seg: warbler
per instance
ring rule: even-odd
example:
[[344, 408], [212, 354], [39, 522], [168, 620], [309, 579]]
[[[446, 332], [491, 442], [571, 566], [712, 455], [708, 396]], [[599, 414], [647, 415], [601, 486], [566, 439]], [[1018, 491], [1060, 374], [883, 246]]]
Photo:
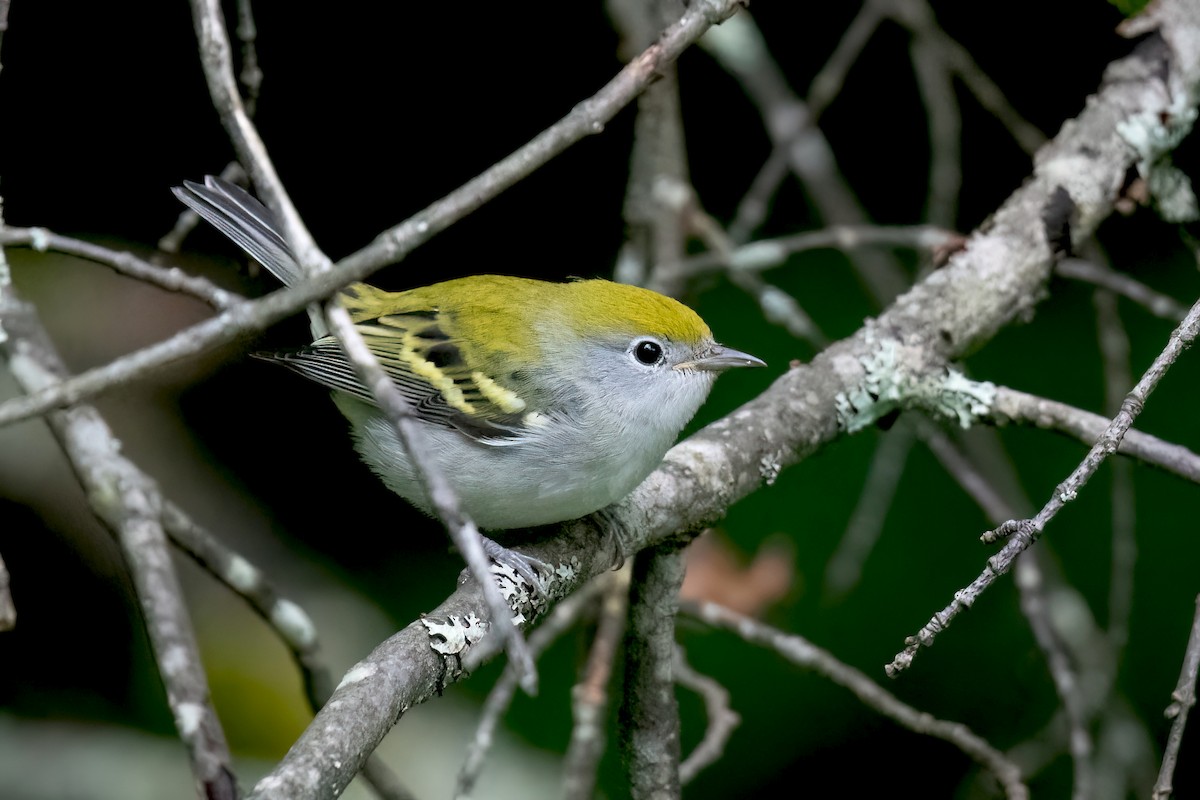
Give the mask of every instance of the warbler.
[[[357, 282], [342, 290], [339, 297], [365, 341], [425, 429], [438, 468], [448, 475], [465, 512], [485, 531], [531, 527], [582, 517], [621, 499], [650, 474], [707, 397], [717, 375], [728, 368], [766, 366], [760, 359], [716, 343], [708, 326], [688, 306], [649, 290], [599, 279], [554, 282], [496, 275], [477, 275], [392, 293]], [[351, 424], [354, 443], [362, 458], [390, 489], [429, 514], [431, 501], [392, 423], [380, 411], [335, 338], [326, 334], [302, 349], [263, 355], [333, 390], [334, 401]], [[268, 209], [243, 189], [210, 175], [203, 184], [188, 182], [174, 189], [176, 196], [286, 284], [296, 283], [304, 275]]]

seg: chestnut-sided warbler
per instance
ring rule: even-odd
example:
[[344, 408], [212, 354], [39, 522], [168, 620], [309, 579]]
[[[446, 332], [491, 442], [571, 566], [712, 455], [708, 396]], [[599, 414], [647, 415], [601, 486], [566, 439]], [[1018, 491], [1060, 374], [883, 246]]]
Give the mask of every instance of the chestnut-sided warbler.
[[[425, 427], [438, 466], [450, 479], [466, 512], [483, 529], [509, 529], [547, 524], [584, 516], [623, 498], [653, 470], [707, 396], [718, 373], [732, 367], [765, 366], [758, 358], [717, 344], [700, 316], [681, 303], [646, 289], [595, 279], [562, 283], [481, 274], [399, 292], [386, 292], [358, 282], [343, 289], [339, 297], [366, 343]], [[333, 336], [323, 336], [305, 348], [266, 356], [332, 389], [335, 403], [351, 423], [357, 452], [390, 489], [428, 513], [431, 503], [392, 424], [377, 407]], [[302, 272], [268, 210], [243, 189], [211, 176], [203, 185], [190, 182], [174, 189], [176, 196], [288, 285], [301, 280]]]

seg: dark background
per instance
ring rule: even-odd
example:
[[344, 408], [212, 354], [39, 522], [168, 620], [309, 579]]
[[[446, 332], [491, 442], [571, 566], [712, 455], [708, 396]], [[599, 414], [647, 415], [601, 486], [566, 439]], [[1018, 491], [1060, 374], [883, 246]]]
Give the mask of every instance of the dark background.
[[[282, 178], [319, 244], [336, 259], [461, 184], [565, 114], [618, 71], [617, 38], [600, 3], [396, 4], [345, 2], [318, 10], [279, 3], [256, 8], [264, 82], [256, 120]], [[374, 482], [349, 449], [342, 422], [323, 390], [245, 356], [251, 350], [304, 343], [308, 324], [300, 316], [265, 334], [108, 396], [100, 403], [130, 452], [199, 518], [251, 556], [296, 560], [267, 566], [302, 601], [318, 575], [328, 591], [348, 585], [398, 628], [446, 595], [460, 566], [440, 531]], [[180, 212], [169, 187], [220, 170], [232, 154], [208, 99], [185, 3], [17, 2], [0, 52], [0, 184], [6, 220], [149, 252]], [[171, 724], [116, 552], [30, 424], [0, 436], [0, 549], [11, 573], [19, 628], [0, 637], [0, 712], [21, 718], [112, 723], [170, 735]], [[829, 448], [732, 510], [722, 531], [747, 559], [772, 535], [795, 543], [797, 579], [789, 596], [764, 616], [804, 635], [877, 679], [901, 643], [981, 569], [988, 553], [974, 538], [989, 524], [924, 449], [914, 450], [884, 532], [857, 591], [840, 604], [822, 600], [821, 575], [853, 508], [880, 431], [870, 431]], [[975, 796], [971, 762], [951, 746], [901, 730], [826, 682], [723, 634], [682, 626], [692, 665], [724, 681], [743, 720], [723, 759], [686, 791], [689, 797], [771, 796], [801, 786], [839, 785], [857, 796], [914, 784], [923, 797]], [[610, 125], [374, 280], [393, 290], [480, 271], [547, 277], [609, 275], [623, 236], [622, 207], [634, 115], [627, 108]], [[1108, 62], [1132, 47], [1112, 32], [1121, 15], [1095, 1], [1038, 5], [935, 3], [943, 29], [963, 43], [1024, 116], [1049, 135], [1080, 110]], [[889, 689], [924, 711], [966, 723], [1002, 750], [1025, 740], [1047, 724], [1056, 699], [1046, 669], [1006, 578]], [[1132, 635], [1119, 686], [1160, 747], [1198, 585], [1195, 491], [1178, 480], [1143, 467], [1136, 470], [1139, 554]], [[885, 24], [820, 124], [871, 217], [889, 225], [921, 222], [928, 160], [925, 117], [907, 58], [908, 33]], [[70, 363], [80, 370], [152, 341], [206, 315], [199, 305], [83, 267], [13, 251], [19, 286], [39, 307]], [[273, 653], [280, 683], [253, 668], [265, 630], [185, 566], [218, 710], [239, 753], [277, 759], [305, 721], [288, 663]], [[972, 375], [1100, 411], [1103, 388], [1089, 288], [1055, 281], [1035, 320], [1007, 331], [968, 362]], [[691, 175], [707, 210], [726, 223], [770, 150], [758, 116], [735, 82], [696, 48], [678, 64]], [[766, 358], [772, 369], [724, 378], [694, 425], [726, 413], [813, 350], [763, 322], [753, 304], [721, 279], [706, 279], [686, 296], [722, 340]], [[963, 190], [958, 229], [970, 231], [1026, 178], [1030, 160], [959, 85], [963, 114]], [[752, 11], [796, 92], [802, 95], [857, 10], [855, 4], [753, 3]], [[1109, 557], [1108, 470], [1052, 526], [1045, 542], [1104, 625]], [[1173, 230], [1143, 211], [1107, 222], [1100, 235], [1116, 266], [1188, 303], [1197, 295], [1196, 273]], [[808, 307], [829, 337], [845, 337], [876, 311], [841, 256], [819, 251], [768, 275]], [[509, 719], [519, 738], [555, 754], [570, 729], [568, 691], [581, 645], [570, 640], [550, 652], [539, 699], [519, 699]], [[1080, 446], [1037, 431], [1005, 430], [1002, 435], [1032, 501], [1039, 506], [1084, 453]], [[1181, 361], [1149, 404], [1139, 427], [1200, 449], [1194, 400], [1199, 374], [1193, 354]], [[200, 229], [175, 261], [249, 295], [274, 289], [270, 276], [252, 274], [218, 233]], [[1172, 327], [1123, 302], [1137, 375], [1160, 349]], [[763, 236], [820, 227], [798, 184], [787, 181]], [[1034, 781], [1034, 796], [1064, 796], [1070, 783], [1070, 761], [1063, 756]], [[1200, 793], [1191, 735], [1175, 779], [1179, 797]], [[703, 728], [700, 703], [683, 693], [686, 752]], [[495, 664], [452, 693], [470, 701], [483, 696], [498, 670]], [[622, 795], [611, 751], [602, 782], [612, 797]]]

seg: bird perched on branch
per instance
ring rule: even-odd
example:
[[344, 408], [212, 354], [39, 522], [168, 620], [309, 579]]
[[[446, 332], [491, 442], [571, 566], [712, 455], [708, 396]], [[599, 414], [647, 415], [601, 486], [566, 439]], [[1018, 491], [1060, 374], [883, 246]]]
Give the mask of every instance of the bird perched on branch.
[[[708, 327], [694, 311], [672, 299], [645, 289], [603, 280], [576, 280], [563, 283], [481, 274], [399, 292], [387, 292], [362, 283], [349, 284], [339, 295], [355, 326], [424, 429], [437, 467], [448, 476], [466, 513], [483, 529], [499, 530], [544, 525], [584, 516], [623, 498], [653, 470], [708, 395], [718, 373], [733, 367], [766, 366], [757, 357], [717, 344]], [[331, 389], [337, 406], [351, 423], [355, 445], [362, 458], [390, 489], [429, 514], [430, 498], [391, 421], [380, 410], [335, 337], [326, 335], [298, 350], [264, 355]], [[203, 184], [187, 182], [173, 190], [178, 198], [289, 286], [305, 276], [269, 210], [240, 187], [210, 175]]]

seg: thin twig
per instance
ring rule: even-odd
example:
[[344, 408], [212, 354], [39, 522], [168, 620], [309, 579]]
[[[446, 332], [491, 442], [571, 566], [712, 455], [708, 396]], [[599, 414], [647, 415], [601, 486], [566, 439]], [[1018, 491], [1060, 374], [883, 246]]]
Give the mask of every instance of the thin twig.
[[[488, 753], [493, 743], [496, 727], [511, 703], [517, 688], [519, 675], [513, 664], [509, 662], [484, 703], [473, 739], [469, 745], [456, 782], [455, 797], [466, 797], [471, 794], [483, 768]], [[528, 639], [529, 648], [534, 658], [538, 657], [559, 637], [577, 623], [615, 578], [616, 573], [606, 573], [567, 596], [543, 617]]]
[[929, 175], [924, 218], [934, 225], [953, 227], [958, 215], [958, 200], [962, 184], [961, 146], [962, 118], [949, 68], [941, 52], [926, 35], [916, 34], [910, 46], [910, 54], [928, 121], [930, 153]]
[[1113, 292], [1141, 306], [1154, 315], [1177, 323], [1183, 319], [1187, 312], [1187, 306], [1122, 273], [1089, 260], [1069, 258], [1058, 263], [1055, 268], [1056, 274], [1062, 277], [1089, 283]]
[[[1108, 637], [1099, 629], [1084, 597], [1067, 583], [1044, 545], [1027, 553], [1014, 567], [1014, 583], [1020, 594], [1021, 608], [1042, 651], [1062, 706], [1054, 721], [1036, 741], [1008, 752], [1029, 778], [1066, 750], [1072, 754], [1076, 776], [1074, 796], [1083, 797], [1094, 787], [1124, 786], [1129, 776], [1136, 774], [1144, 749], [1134, 745], [1149, 741], [1145, 726], [1123, 712], [1124, 704], [1111, 694], [1117, 668]], [[976, 452], [970, 457], [940, 429], [924, 421], [918, 425], [923, 440], [955, 480], [977, 502], [993, 524], [1032, 512], [1032, 507], [994, 431], [978, 430], [970, 436]], [[1114, 739], [1121, 741], [1119, 760], [1110, 757]], [[975, 461], [989, 464], [991, 474], [985, 478]]]
[[256, 45], [257, 35], [257, 28], [250, 0], [237, 0], [237, 24], [235, 28], [235, 35], [241, 43], [241, 69], [238, 74], [239, 83], [242, 88], [243, 99], [248, 115], [254, 118], [263, 80], [263, 73], [259, 65]]
[[[97, 516], [117, 537], [133, 583], [155, 659], [180, 738], [186, 746], [201, 796], [211, 798], [236, 798], [237, 790], [225, 737], [209, 699], [209, 690], [194, 634], [160, 521], [163, 500], [155, 483], [120, 453], [120, 445], [94, 407], [82, 405], [48, 415], [49, 426], [67, 457]], [[22, 388], [31, 391], [65, 378], [67, 371], [31, 307], [18, 298], [12, 286], [0, 283], [0, 346], [4, 348], [10, 370]]]
[[1066, 723], [1067, 748], [1071, 758], [1074, 777], [1071, 797], [1075, 800], [1092, 800], [1095, 784], [1095, 773], [1092, 762], [1094, 745], [1090, 724], [1094, 709], [1089, 707], [1083, 688], [1083, 671], [1088, 665], [1077, 662], [1079, 653], [1073, 652], [1062, 634], [1061, 625], [1056, 625], [1052, 613], [1053, 598], [1040, 567], [1034, 559], [1022, 559], [1019, 564], [1016, 580], [1021, 593], [1021, 606], [1042, 652], [1061, 705], [1061, 712]]
[[823, 112], [842, 90], [846, 77], [884, 18], [883, 7], [879, 2], [868, 2], [863, 4], [858, 13], [845, 30], [834, 51], [811, 81], [806, 99], [811, 117], [810, 124], [815, 126]]
[[755, 273], [781, 266], [792, 256], [810, 250], [831, 248], [847, 251], [853, 251], [868, 247], [896, 247], [928, 252], [948, 247], [963, 240], [961, 235], [937, 226], [918, 225], [914, 226], [832, 225], [821, 229], [769, 239], [757, 240], [736, 248], [727, 253], [708, 252], [689, 258], [679, 267], [689, 274], [702, 274], [726, 268], [733, 272]]
[[768, 217], [773, 199], [779, 188], [790, 173], [786, 151], [780, 147], [774, 147], [737, 206], [733, 220], [729, 226], [729, 236], [736, 245], [743, 245], [761, 226]]
[[910, 730], [949, 742], [995, 775], [1009, 798], [1013, 800], [1028, 798], [1028, 791], [1022, 782], [1019, 769], [1000, 752], [961, 723], [939, 720], [904, 703], [856, 669], [840, 661], [831, 654], [798, 635], [787, 633], [713, 603], [685, 603], [681, 606], [684, 613], [706, 624], [732, 632], [749, 643], [767, 647], [789, 661], [812, 671], [849, 690], [865, 705]]
[[858, 501], [837, 547], [826, 566], [824, 582], [825, 596], [836, 599], [843, 597], [859, 582], [863, 565], [879, 538], [916, 437], [911, 425], [902, 423], [897, 425], [880, 439], [868, 469]]
[[[264, 572], [240, 554], [235, 552], [192, 519], [174, 503], [166, 501], [163, 506], [162, 522], [170, 541], [245, 601], [271, 628], [289, 650], [301, 674], [307, 700], [313, 713], [323, 707], [334, 690], [330, 670], [321, 658], [315, 625], [305, 610], [290, 599], [281, 596], [268, 580]], [[413, 796], [377, 755], [373, 754], [364, 765], [363, 776], [380, 797], [390, 800], [404, 800]]]
[[314, 711], [322, 706], [331, 693], [333, 688], [329, 671], [319, 659], [316, 628], [308, 614], [294, 602], [280, 595], [261, 570], [243, 556], [235, 552], [192, 519], [188, 514], [171, 501], [165, 501], [162, 510], [163, 526], [171, 542], [244, 600], [276, 633], [290, 651], [302, 674], [308, 700]]
[[[783, 151], [790, 168], [807, 190], [823, 220], [832, 225], [864, 225], [870, 220], [838, 169], [832, 148], [816, 126], [812, 125], [810, 110], [790, 88], [783, 72], [771, 56], [761, 32], [748, 14], [731, 19], [702, 40], [701, 44], [742, 86], [750, 100], [757, 106], [773, 146]], [[866, 250], [857, 254], [856, 263], [865, 284], [883, 306], [907, 288], [908, 282], [884, 254]]]
[[16, 228], [6, 227], [0, 233], [0, 245], [29, 247], [39, 252], [55, 251], [84, 259], [109, 267], [118, 273], [156, 286], [165, 290], [190, 295], [218, 310], [229, 309], [245, 300], [237, 294], [220, 288], [202, 277], [189, 275], [177, 267], [159, 267], [126, 251], [118, 251], [88, 242], [60, 235], [43, 228]]
[[[1122, 458], [1113, 462], [1111, 495], [1112, 545], [1107, 623], [1109, 640], [1115, 657], [1119, 658], [1127, 643], [1133, 595], [1134, 571], [1137, 555], [1135, 532], [1136, 516], [1132, 464]], [[1097, 289], [1093, 294], [1093, 302], [1096, 312], [1097, 338], [1102, 357], [1105, 391], [1105, 413], [1113, 415], [1119, 410], [1124, 388], [1132, 383], [1129, 336], [1121, 320], [1116, 295], [1109, 290]]]
[[1172, 694], [1172, 702], [1165, 711], [1165, 716], [1172, 720], [1159, 774], [1153, 789], [1153, 800], [1169, 800], [1173, 790], [1173, 777], [1189, 711], [1196, 701], [1196, 691], [1197, 675], [1200, 670], [1200, 595], [1196, 600], [1196, 609], [1177, 685]]
[[910, 30], [915, 37], [923, 40], [927, 48], [936, 49], [940, 59], [948, 63], [980, 104], [1000, 122], [1024, 151], [1031, 154], [1046, 142], [1045, 135], [1022, 117], [1012, 106], [999, 88], [971, 57], [969, 51], [947, 34], [939, 24], [926, 0], [872, 0], [871, 5], [881, 5], [889, 17]]
[[[998, 385], [991, 412], [994, 421], [1000, 424], [1016, 423], [1053, 431], [1085, 443], [1093, 443], [1101, 436], [1109, 422], [1108, 418], [1062, 403]], [[1200, 483], [1200, 456], [1187, 448], [1131, 428], [1119, 443], [1118, 452], [1169, 472], [1194, 483]]]
[[[697, 200], [689, 179], [676, 69], [673, 63], [664, 69], [660, 78], [638, 98], [629, 174], [623, 211], [626, 228], [626, 240], [622, 247], [620, 259], [622, 270], [616, 279], [628, 280], [674, 297], [680, 296], [687, 276], [673, 268], [684, 256], [687, 234], [684, 218]], [[621, 54], [631, 57], [649, 44], [668, 21], [674, 6], [659, 0], [608, 0], [609, 13], [621, 37]]]
[[701, 740], [680, 765], [680, 780], [682, 785], [687, 785], [702, 771], [720, 759], [730, 738], [741, 722], [740, 716], [731, 709], [729, 692], [720, 682], [695, 670], [687, 661], [686, 654], [681, 646], [676, 646], [674, 672], [677, 683], [699, 695], [704, 702], [708, 724]]
[[633, 562], [628, 562], [608, 580], [600, 603], [596, 630], [580, 679], [572, 689], [573, 726], [563, 765], [563, 800], [588, 800], [595, 796], [597, 769], [605, 748], [603, 729], [609, 706], [608, 687], [612, 679], [613, 668], [625, 629]]
[[999, 553], [990, 558], [983, 572], [968, 586], [956, 593], [952, 603], [938, 613], [916, 634], [907, 639], [905, 647], [885, 669], [892, 678], [908, 667], [921, 647], [930, 647], [938, 634], [1002, 575], [1008, 572], [1016, 558], [1037, 540], [1048, 523], [1070, 502], [1110, 455], [1117, 451], [1126, 433], [1143, 408], [1147, 398], [1184, 349], [1190, 346], [1200, 329], [1200, 302], [1196, 303], [1180, 325], [1171, 335], [1164, 349], [1125, 398], [1120, 411], [1105, 429], [1078, 467], [1059, 485], [1043, 508], [1033, 519], [1011, 520], [981, 537], [986, 544], [1008, 536], [1008, 541]]

